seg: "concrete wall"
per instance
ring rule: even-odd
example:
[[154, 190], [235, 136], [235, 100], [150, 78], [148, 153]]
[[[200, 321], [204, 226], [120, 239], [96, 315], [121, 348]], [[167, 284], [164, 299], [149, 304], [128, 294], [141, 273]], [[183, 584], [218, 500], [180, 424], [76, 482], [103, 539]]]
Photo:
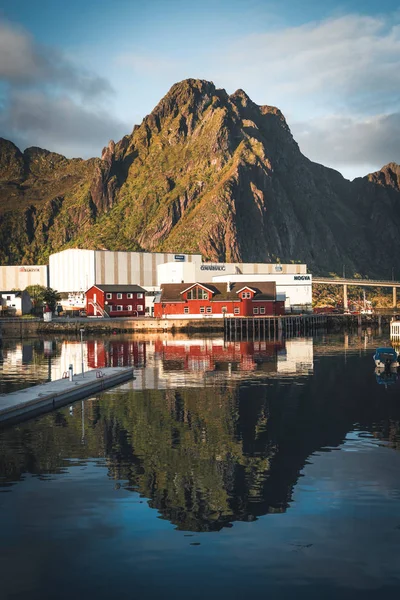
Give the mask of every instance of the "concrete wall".
[[41, 285], [47, 287], [48, 285], [48, 267], [45, 265], [20, 265], [16, 266], [0, 266], [0, 290], [9, 291], [15, 289], [22, 290], [31, 285]]

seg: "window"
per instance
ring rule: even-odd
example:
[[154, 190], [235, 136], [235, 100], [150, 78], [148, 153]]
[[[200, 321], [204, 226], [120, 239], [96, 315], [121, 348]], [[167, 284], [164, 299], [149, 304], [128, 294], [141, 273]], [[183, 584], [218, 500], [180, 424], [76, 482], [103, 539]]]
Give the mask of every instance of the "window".
[[242, 293], [242, 297], [243, 299], [247, 298], [251, 298], [251, 293], [249, 292], [244, 292]]
[[112, 299], [112, 293], [107, 293], [106, 295], [106, 299]]
[[143, 299], [143, 293], [138, 293], [137, 295], [137, 299]]
[[123, 295], [122, 293], [118, 293], [117, 295], [117, 299], [122, 299]]
[[234, 314], [239, 314], [240, 310], [239, 312], [239, 308], [234, 308]]
[[205, 308], [206, 307], [202, 306], [200, 308], [200, 313], [204, 313], [205, 312]]
[[197, 299], [202, 300], [202, 299], [207, 300], [209, 296], [207, 291], [206, 291], [201, 288], [192, 288], [187, 294], [187, 299], [189, 300], [193, 300]]
[[[131, 293], [127, 293], [127, 299], [131, 299], [133, 298], [133, 294]], [[138, 296], [139, 298], [139, 295]]]
[[128, 305], [127, 308], [128, 311], [132, 311], [132, 305]]
[[117, 305], [117, 311], [122, 311], [123, 310], [123, 306], [121, 305]]
[[7, 296], [6, 298], [9, 302], [11, 300], [11, 296]]
[[137, 310], [138, 312], [143, 311], [143, 305], [137, 305]]
[[259, 311], [258, 307], [254, 307], [253, 310], [253, 314], [258, 314], [259, 312]]
[[265, 314], [265, 307], [260, 307], [260, 314]]
[[206, 307], [206, 311], [207, 313], [211, 313], [212, 312], [212, 308], [210, 307]]
[[189, 313], [189, 307], [184, 307], [184, 313], [187, 314]]
[[117, 310], [117, 306], [115, 305], [113, 305], [111, 310], [114, 312], [118, 311]]

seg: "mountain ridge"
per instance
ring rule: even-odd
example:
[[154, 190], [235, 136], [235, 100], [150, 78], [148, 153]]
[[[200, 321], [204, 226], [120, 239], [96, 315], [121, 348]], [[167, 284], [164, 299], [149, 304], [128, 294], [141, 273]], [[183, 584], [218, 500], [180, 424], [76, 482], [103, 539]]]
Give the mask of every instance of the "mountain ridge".
[[199, 252], [208, 260], [243, 262], [294, 261], [307, 262], [315, 273], [341, 272], [343, 263], [349, 271], [371, 276], [400, 267], [397, 246], [399, 232], [400, 166], [392, 162], [375, 172], [349, 182], [335, 170], [313, 162], [302, 154], [281, 111], [277, 107], [255, 104], [241, 88], [231, 95], [205, 80], [188, 79], [174, 85], [148, 116], [119, 142], [109, 141], [100, 158], [68, 159], [61, 155], [33, 147], [22, 152], [11, 142], [0, 139], [0, 263], [23, 263], [47, 260], [48, 254], [66, 247], [86, 247], [94, 249]]

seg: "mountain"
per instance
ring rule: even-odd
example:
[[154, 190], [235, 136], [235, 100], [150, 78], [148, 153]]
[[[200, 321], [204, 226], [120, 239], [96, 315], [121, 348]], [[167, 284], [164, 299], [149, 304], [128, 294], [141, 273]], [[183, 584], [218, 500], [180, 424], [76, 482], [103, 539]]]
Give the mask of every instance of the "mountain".
[[242, 89], [231, 95], [207, 81], [189, 79], [175, 85], [139, 126], [117, 143], [111, 142], [103, 151], [101, 159], [69, 159], [38, 148], [28, 148], [23, 154], [10, 141], [0, 140], [0, 264], [45, 261], [50, 253], [66, 247], [106, 248], [112, 250], [199, 252], [212, 261], [307, 262], [314, 273], [342, 272], [343, 263], [347, 272], [389, 278], [393, 266], [400, 273], [398, 242], [400, 227], [400, 167], [392, 162], [377, 172], [350, 182], [334, 170], [313, 162], [302, 155], [281, 112], [276, 107], [255, 105]]

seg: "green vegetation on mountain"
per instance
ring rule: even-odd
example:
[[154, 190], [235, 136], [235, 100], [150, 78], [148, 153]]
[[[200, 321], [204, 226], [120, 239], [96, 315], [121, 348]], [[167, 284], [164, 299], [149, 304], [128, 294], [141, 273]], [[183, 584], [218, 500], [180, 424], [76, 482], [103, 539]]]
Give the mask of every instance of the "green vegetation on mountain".
[[312, 162], [302, 155], [281, 112], [275, 107], [255, 105], [241, 89], [231, 95], [203, 80], [186, 80], [175, 85], [139, 126], [117, 143], [111, 142], [103, 151], [101, 159], [71, 160], [45, 150], [30, 148], [21, 153], [11, 142], [0, 140], [0, 264], [45, 262], [50, 253], [68, 247], [82, 247], [94, 249], [199, 252], [211, 260], [244, 261], [299, 261], [308, 263], [314, 273], [340, 272], [344, 262], [349, 271], [388, 278], [393, 266], [400, 271], [398, 240], [400, 228], [400, 167], [393, 162], [378, 172], [349, 182], [336, 171]]

